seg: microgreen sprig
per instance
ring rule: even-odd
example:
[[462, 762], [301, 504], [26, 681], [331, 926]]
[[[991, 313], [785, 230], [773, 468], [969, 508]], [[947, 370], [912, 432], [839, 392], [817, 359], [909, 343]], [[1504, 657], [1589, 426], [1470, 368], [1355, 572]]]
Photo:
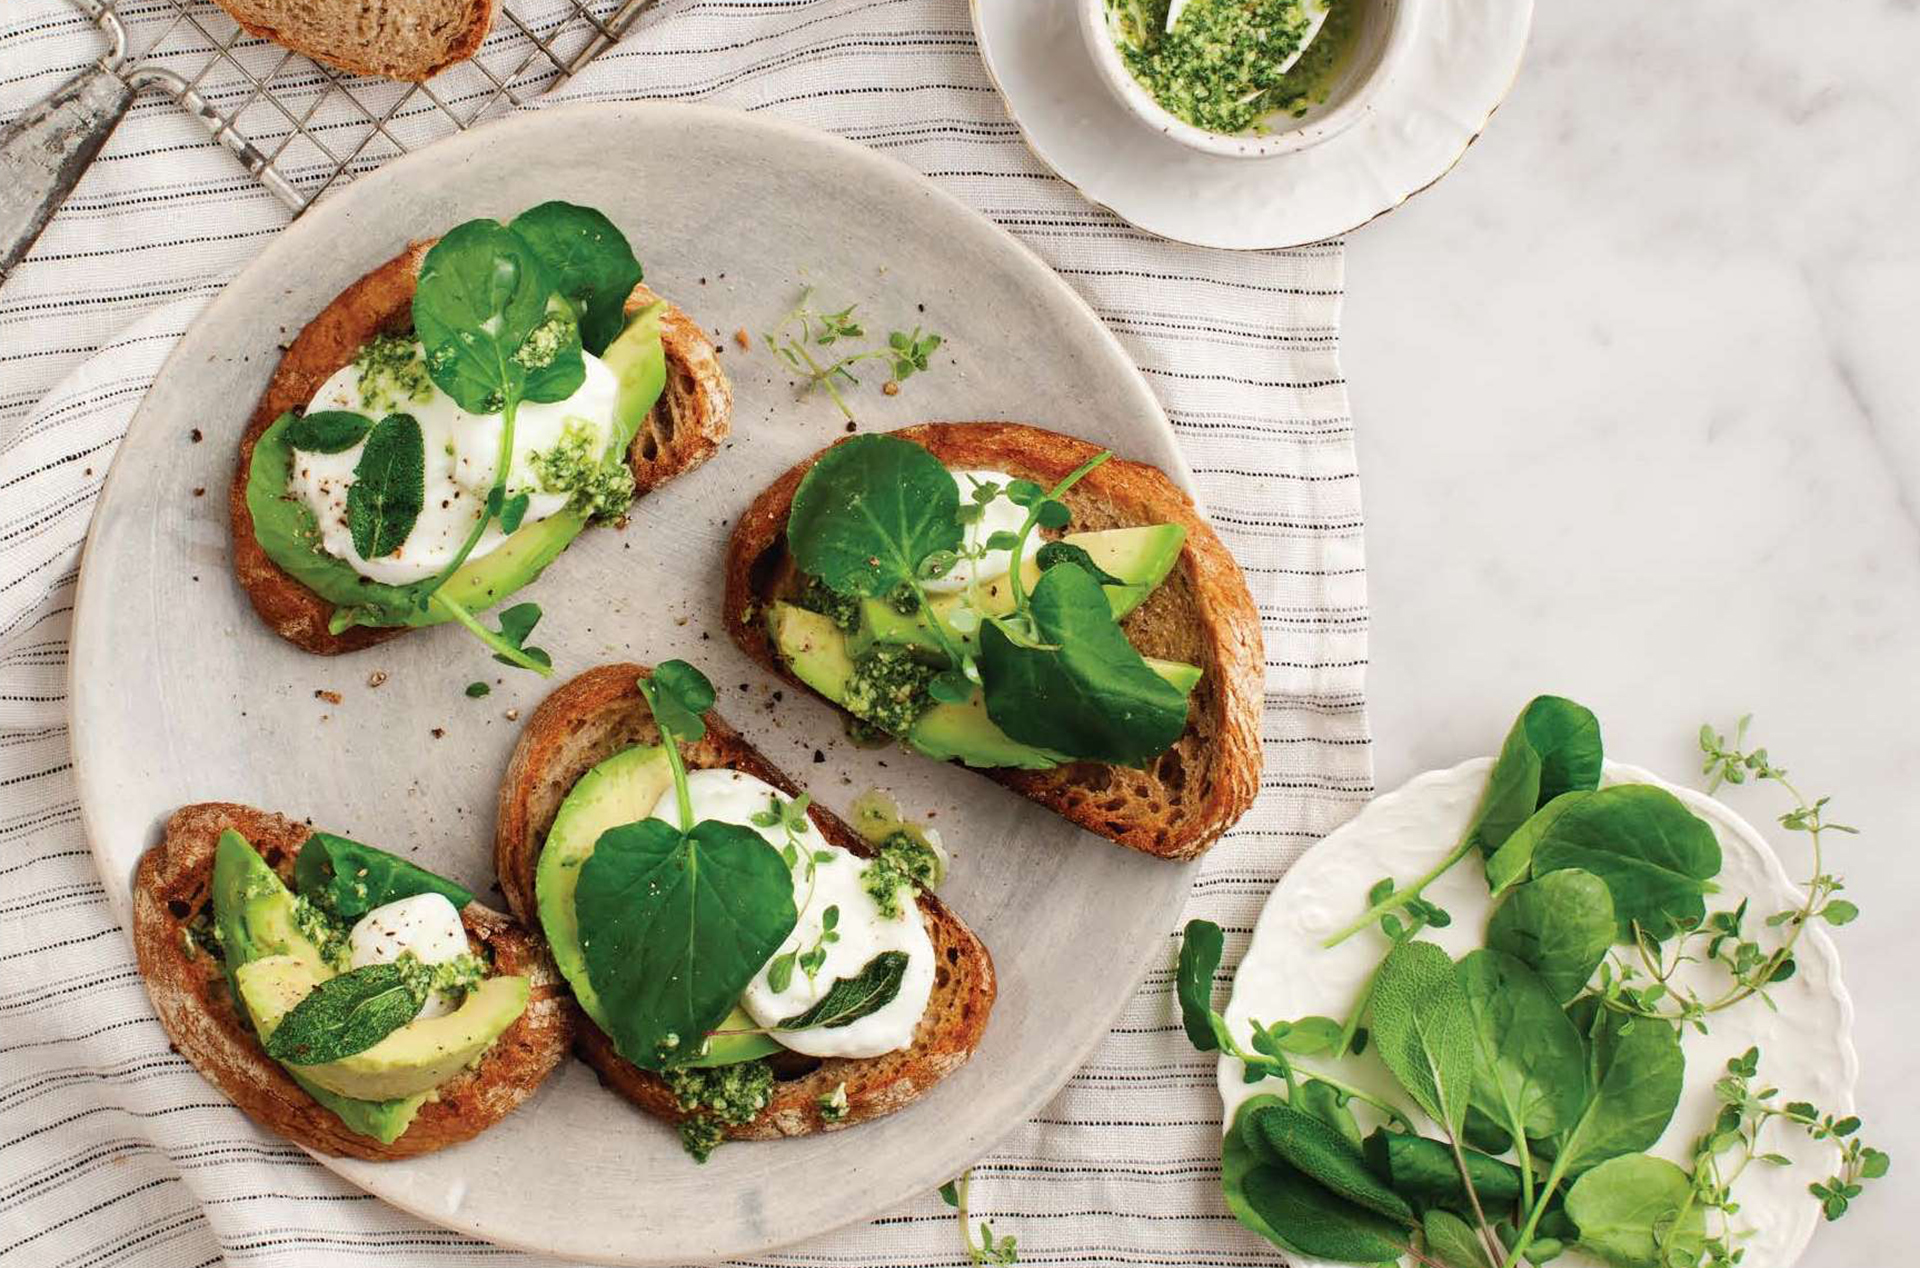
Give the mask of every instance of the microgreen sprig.
[[856, 385], [860, 382], [851, 368], [864, 361], [882, 361], [891, 375], [882, 388], [887, 395], [897, 394], [900, 384], [913, 375], [929, 369], [931, 355], [942, 345], [943, 337], [915, 325], [911, 331], [891, 330], [883, 346], [867, 347], [841, 355], [815, 355], [816, 349], [840, 346], [867, 337], [863, 325], [854, 316], [857, 305], [850, 305], [836, 312], [822, 313], [811, 306], [812, 286], [803, 289], [795, 305], [761, 339], [789, 367], [803, 376], [802, 392], [822, 387], [850, 423], [855, 415], [838, 388], [841, 381]]
[[[1791, 976], [1795, 970], [1794, 950], [1806, 927], [1819, 920], [1834, 926], [1849, 924], [1860, 913], [1856, 903], [1834, 896], [1845, 888], [1840, 878], [1825, 871], [1825, 832], [1856, 834], [1858, 829], [1826, 819], [1827, 796], [1810, 799], [1789, 780], [1786, 768], [1774, 764], [1765, 748], [1744, 748], [1751, 715], [1741, 717], [1731, 744], [1723, 734], [1703, 723], [1698, 736], [1709, 793], [1726, 784], [1742, 785], [1749, 781], [1777, 783], [1795, 802], [1777, 821], [1787, 830], [1807, 834], [1811, 853], [1811, 871], [1801, 903], [1767, 916], [1765, 927], [1777, 931], [1777, 944], [1769, 948], [1750, 935], [1750, 903], [1710, 914], [1697, 928], [1685, 931], [1668, 945], [1648, 931], [1641, 931], [1632, 952], [1616, 953], [1603, 969], [1602, 994], [1608, 1006], [1622, 1012], [1683, 1023], [1705, 1032], [1707, 1017], [1756, 996], [1767, 999], [1767, 987]], [[1729, 983], [1719, 995], [1703, 996], [1673, 980], [1681, 964], [1710, 963], [1723, 968]]]
[[956, 1210], [960, 1234], [969, 1265], [1010, 1266], [1018, 1262], [1016, 1237], [1011, 1235], [996, 1239], [989, 1221], [982, 1219], [978, 1226], [979, 1239], [976, 1243], [968, 1209], [968, 1196], [971, 1180], [971, 1169], [940, 1188], [939, 1193], [945, 1203]]

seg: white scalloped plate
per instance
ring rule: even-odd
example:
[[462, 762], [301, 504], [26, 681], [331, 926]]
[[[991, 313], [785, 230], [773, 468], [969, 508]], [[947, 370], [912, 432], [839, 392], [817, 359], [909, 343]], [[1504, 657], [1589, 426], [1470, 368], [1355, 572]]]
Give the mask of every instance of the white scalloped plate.
[[[1461, 837], [1472, 817], [1492, 759], [1482, 758], [1421, 776], [1373, 801], [1356, 817], [1313, 847], [1287, 874], [1263, 908], [1224, 1015], [1243, 1043], [1251, 1036], [1250, 1022], [1314, 1014], [1343, 1017], [1385, 945], [1377, 933], [1364, 933], [1328, 950], [1319, 943], [1362, 911], [1366, 889], [1381, 877], [1409, 878], [1422, 874]], [[1712, 1088], [1728, 1060], [1756, 1044], [1761, 1050], [1760, 1077], [1790, 1099], [1806, 1099], [1837, 1113], [1852, 1111], [1859, 1062], [1851, 1038], [1853, 1006], [1841, 978], [1838, 950], [1820, 926], [1813, 926], [1798, 941], [1796, 975], [1771, 989], [1779, 1011], [1754, 998], [1713, 1017], [1709, 1035], [1685, 1034], [1686, 1080], [1674, 1119], [1653, 1152], [1681, 1163], [1719, 1108]], [[1795, 1159], [1792, 1168], [1751, 1167], [1739, 1185], [1749, 1240], [1743, 1268], [1790, 1268], [1818, 1225], [1818, 1208], [1805, 1186], [1830, 1174], [1832, 1152], [1775, 1125], [1766, 1138], [1768, 1147]], [[1771, 912], [1798, 904], [1803, 894], [1765, 839], [1732, 809], [1700, 792], [1666, 783], [1643, 769], [1609, 761], [1603, 783], [1648, 783], [1670, 791], [1712, 826], [1724, 854], [1718, 892], [1708, 902], [1715, 911], [1750, 896], [1756, 924]], [[1481, 944], [1490, 903], [1482, 871], [1468, 858], [1430, 887], [1427, 895], [1453, 915], [1451, 926], [1424, 934], [1456, 957]], [[1240, 1103], [1266, 1089], [1244, 1083], [1238, 1059], [1222, 1058], [1218, 1078], [1229, 1124]], [[1405, 1103], [1390, 1074], [1374, 1059], [1349, 1065], [1355, 1084]], [[1604, 1268], [1599, 1261], [1572, 1254], [1554, 1262], [1571, 1268]], [[1295, 1260], [1299, 1268], [1318, 1268], [1313, 1261]]]
[[1309, 148], [1283, 155], [1247, 159], [1202, 153], [1161, 134], [1121, 104], [1103, 81], [1084, 40], [1073, 0], [972, 0], [974, 28], [987, 68], [1030, 149], [1046, 165], [1090, 199], [1150, 233], [1196, 245], [1240, 249], [1282, 248], [1332, 239], [1392, 209], [1450, 171], [1508, 93], [1521, 61], [1531, 23], [1533, 0], [1405, 0], [1418, 27], [1409, 48], [1364, 118]]

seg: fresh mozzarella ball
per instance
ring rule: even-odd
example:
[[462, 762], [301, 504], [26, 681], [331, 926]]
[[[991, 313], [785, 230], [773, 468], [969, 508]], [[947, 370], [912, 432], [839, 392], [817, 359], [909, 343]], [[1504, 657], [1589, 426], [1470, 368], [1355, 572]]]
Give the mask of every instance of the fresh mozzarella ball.
[[[403, 953], [411, 952], [421, 963], [431, 965], [449, 962], [469, 951], [469, 942], [459, 914], [449, 899], [437, 893], [422, 893], [374, 908], [356, 922], [349, 933], [350, 969], [397, 961]], [[430, 993], [418, 1016], [439, 1017], [452, 1011], [452, 1003], [437, 991]]]

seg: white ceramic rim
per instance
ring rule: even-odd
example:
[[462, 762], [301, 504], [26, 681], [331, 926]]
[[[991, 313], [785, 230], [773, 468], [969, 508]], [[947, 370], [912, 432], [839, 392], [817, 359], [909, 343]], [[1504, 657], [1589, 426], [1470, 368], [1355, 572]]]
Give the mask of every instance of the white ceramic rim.
[[[1669, 792], [1696, 811], [1707, 810], [1745, 843], [1760, 859], [1770, 882], [1791, 893], [1800, 889], [1767, 839], [1731, 806], [1699, 790], [1671, 783], [1643, 767], [1606, 759], [1603, 773], [1618, 783], [1647, 784]], [[1425, 772], [1368, 803], [1359, 814], [1309, 848], [1275, 887], [1254, 924], [1254, 934], [1242, 962], [1257, 955], [1268, 906], [1285, 900], [1288, 882], [1317, 851], [1351, 848], [1353, 843], [1341, 839], [1369, 809], [1389, 800], [1418, 799], [1429, 783], [1459, 777], [1476, 768], [1491, 769], [1493, 758], [1476, 756], [1452, 767]], [[1826, 962], [1841, 1025], [1835, 1039], [1843, 1064], [1842, 1082], [1847, 1092], [1841, 1111], [1852, 1113], [1858, 1088], [1859, 1058], [1853, 1039], [1855, 1007], [1842, 975], [1840, 952], [1825, 928], [1816, 923], [1805, 928], [1795, 954], [1813, 953]], [[1222, 1133], [1232, 1131], [1232, 1107], [1243, 1098], [1231, 1094], [1246, 1088], [1239, 1059], [1223, 1054], [1218, 1061], [1216, 1080], [1223, 1102]], [[1302, 1256], [1293, 1261], [1301, 1268], [1338, 1268], [1320, 1261]], [[1804, 1242], [1789, 1255], [1788, 1264], [1798, 1259], [1807, 1248]]]
[[1348, 128], [1369, 110], [1411, 46], [1417, 25], [1415, 5], [1405, 0], [1390, 3], [1392, 16], [1379, 61], [1336, 107], [1295, 127], [1281, 128], [1268, 133], [1222, 133], [1198, 127], [1167, 111], [1127, 68], [1110, 33], [1108, 0], [1078, 0], [1082, 32], [1090, 53], [1107, 87], [1144, 125], [1184, 145], [1210, 154], [1239, 159], [1269, 158], [1299, 152], [1327, 140]]
[[[238, 303], [233, 286], [240, 278], [325, 246], [336, 223], [373, 192], [406, 181], [411, 173], [499, 143], [504, 133], [548, 119], [642, 111], [723, 125], [754, 127], [784, 134], [789, 144], [833, 147], [869, 166], [878, 180], [949, 208], [1000, 240], [1027, 262], [1033, 280], [1082, 313], [1101, 344], [1130, 369], [1137, 397], [1149, 405], [1170, 440], [1159, 466], [1192, 497], [1195, 483], [1155, 397], [1121, 344], [1083, 297], [1010, 233], [910, 167], [849, 139], [774, 116], [697, 103], [646, 100], [572, 103], [535, 109], [497, 119], [395, 159], [348, 185], [287, 227], [200, 312], [155, 378], [190, 372], [192, 333]], [[93, 612], [109, 603], [92, 563], [91, 523], [76, 588], [67, 681], [72, 759], [82, 825], [110, 903], [131, 948], [131, 869], [109, 853], [95, 807], [114, 792], [112, 769], [95, 770], [90, 760], [93, 684], [85, 668], [113, 648], [99, 645]], [[559, 1256], [572, 1261], [626, 1265], [679, 1265], [698, 1257], [680, 1253], [607, 1252], [527, 1240], [491, 1222], [449, 1216], [372, 1188], [368, 1179], [384, 1168], [404, 1167], [408, 1160], [368, 1163], [306, 1150], [317, 1162], [380, 1200], [425, 1221], [512, 1250]], [[1035, 1084], [1006, 1118], [981, 1134], [945, 1176], [959, 1173], [1039, 1111], [1079, 1069], [1123, 1014], [1148, 966], [1164, 949], [1156, 938], [1138, 938], [1111, 957], [1127, 960], [1129, 985], [1085, 1034], [1061, 1039], [1055, 1048], [1062, 1056], [1059, 1079]], [[874, 1217], [939, 1184], [916, 1175], [870, 1192], [862, 1206], [826, 1213], [813, 1225], [722, 1248], [714, 1259], [766, 1254]], [[1198, 864], [1161, 862], [1159, 867], [1169, 879], [1165, 923], [1172, 930]], [[104, 480], [95, 511], [114, 500], [130, 462], [121, 462], [131, 447], [122, 442]], [[131, 438], [146, 417], [145, 400], [127, 429]]]

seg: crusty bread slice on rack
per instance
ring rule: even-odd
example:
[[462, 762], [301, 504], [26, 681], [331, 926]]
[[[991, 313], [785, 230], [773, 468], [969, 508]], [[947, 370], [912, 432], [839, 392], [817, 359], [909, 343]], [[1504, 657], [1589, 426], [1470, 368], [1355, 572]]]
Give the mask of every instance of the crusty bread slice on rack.
[[[353, 626], [335, 635], [328, 630], [335, 606], [276, 566], [257, 541], [246, 494], [252, 455], [257, 441], [283, 412], [305, 407], [328, 378], [352, 361], [359, 348], [377, 334], [411, 330], [411, 308], [419, 267], [433, 240], [419, 242], [347, 287], [307, 324], [286, 350], [241, 440], [228, 498], [235, 573], [261, 619], [281, 637], [315, 654], [336, 654], [365, 648], [408, 632], [408, 627]], [[633, 439], [627, 456], [641, 496], [707, 461], [728, 434], [733, 397], [711, 339], [686, 312], [669, 303], [660, 326], [667, 371], [664, 391]], [[659, 298], [644, 285], [637, 286], [625, 305], [630, 315]]]
[[272, 41], [340, 70], [406, 81], [423, 81], [477, 52], [494, 22], [498, 0], [216, 0], [248, 33]]
[[[1180, 860], [1199, 856], [1246, 811], [1257, 793], [1261, 770], [1260, 707], [1265, 685], [1260, 620], [1239, 567], [1187, 495], [1156, 467], [1116, 458], [1103, 463], [1064, 495], [1075, 532], [1174, 522], [1187, 530], [1182, 555], [1170, 576], [1121, 624], [1129, 640], [1144, 655], [1200, 666], [1204, 673], [1192, 695], [1187, 729], [1174, 746], [1139, 770], [1093, 762], [1078, 762], [1043, 771], [984, 769], [978, 772], [1114, 842], [1161, 857]], [[799, 686], [807, 686], [784, 666], [761, 616], [765, 604], [797, 584], [784, 537], [791, 500], [817, 455], [792, 468], [758, 497], [738, 521], [729, 545], [723, 619], [733, 640], [755, 660]], [[926, 448], [950, 468], [998, 470], [1051, 487], [1101, 450], [1091, 443], [1028, 424], [928, 423], [888, 433]]]
[[218, 838], [228, 829], [236, 831], [290, 884], [296, 857], [313, 829], [279, 815], [233, 803], [204, 803], [185, 806], [169, 818], [162, 840], [141, 856], [133, 889], [133, 931], [138, 965], [154, 1007], [176, 1050], [254, 1120], [305, 1147], [325, 1153], [377, 1160], [415, 1156], [469, 1139], [495, 1124], [534, 1092], [564, 1058], [572, 1038], [572, 1005], [542, 941], [505, 914], [471, 901], [460, 913], [471, 945], [498, 973], [528, 976], [532, 990], [527, 1008], [472, 1067], [439, 1086], [391, 1145], [353, 1131], [300, 1087], [266, 1051], [235, 1000], [219, 959], [196, 947], [187, 930], [208, 908]]
[[[770, 1104], [752, 1121], [723, 1129], [731, 1139], [772, 1139], [836, 1130], [901, 1110], [967, 1061], [979, 1043], [997, 991], [993, 962], [985, 946], [962, 920], [929, 891], [921, 893], [917, 905], [935, 949], [936, 975], [933, 993], [908, 1048], [876, 1057], [819, 1059], [786, 1052], [772, 1058], [777, 1084]], [[576, 782], [601, 761], [634, 744], [658, 744], [661, 736], [636, 685], [646, 666], [617, 664], [589, 670], [554, 691], [528, 721], [501, 786], [496, 829], [496, 868], [510, 908], [531, 926], [538, 926], [535, 881], [538, 858], [558, 809]], [[605, 1033], [581, 1015], [577, 1050], [608, 1086], [650, 1114], [676, 1123], [687, 1116], [662, 1077], [625, 1060]], [[689, 769], [726, 768], [752, 775], [795, 797], [801, 790], [714, 712], [706, 714], [706, 737], [681, 749]], [[813, 803], [807, 812], [828, 841], [859, 855], [871, 855], [869, 844], [845, 822]], [[844, 1084], [847, 1111], [831, 1121], [822, 1114], [821, 1100]]]

